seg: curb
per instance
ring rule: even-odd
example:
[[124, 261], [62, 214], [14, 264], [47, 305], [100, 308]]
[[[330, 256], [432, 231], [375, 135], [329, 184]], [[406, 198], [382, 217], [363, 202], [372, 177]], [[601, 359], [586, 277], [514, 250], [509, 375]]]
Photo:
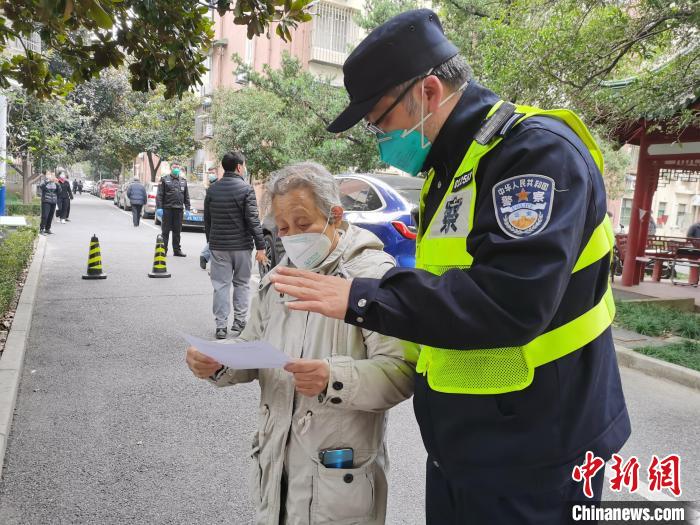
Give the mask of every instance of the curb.
[[46, 240], [45, 236], [38, 236], [36, 248], [23, 289], [21, 293], [13, 322], [0, 361], [0, 480], [2, 476], [5, 451], [11, 427], [16, 400], [23, 367], [27, 339], [30, 329], [41, 268], [45, 254]]
[[649, 376], [663, 379], [674, 382], [693, 389], [700, 391], [700, 372], [684, 367], [641, 354], [623, 346], [615, 345], [618, 363], [621, 366], [639, 371]]

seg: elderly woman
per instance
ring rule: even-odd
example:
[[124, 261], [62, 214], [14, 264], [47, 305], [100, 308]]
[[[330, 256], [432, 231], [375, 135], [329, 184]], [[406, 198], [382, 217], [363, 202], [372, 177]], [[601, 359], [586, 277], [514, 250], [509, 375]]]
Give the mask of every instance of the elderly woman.
[[[282, 350], [294, 360], [283, 369], [235, 370], [223, 366], [191, 347], [187, 351], [187, 363], [197, 377], [207, 379], [219, 387], [258, 380], [261, 388], [258, 428], [253, 440], [251, 454], [254, 461], [253, 488], [258, 524], [380, 524], [385, 522], [387, 491], [387, 461], [385, 441], [386, 411], [412, 395], [413, 382], [411, 366], [403, 359], [403, 346], [400, 341], [315, 314], [288, 310], [286, 303], [292, 299], [275, 291], [265, 276], [253, 301], [250, 320], [238, 341], [263, 340]], [[394, 265], [393, 259], [383, 251], [381, 241], [370, 232], [343, 222], [336, 181], [321, 165], [307, 162], [289, 166], [274, 174], [267, 189], [272, 211], [286, 254], [279, 264], [309, 269], [320, 273], [346, 277], [380, 277]]]

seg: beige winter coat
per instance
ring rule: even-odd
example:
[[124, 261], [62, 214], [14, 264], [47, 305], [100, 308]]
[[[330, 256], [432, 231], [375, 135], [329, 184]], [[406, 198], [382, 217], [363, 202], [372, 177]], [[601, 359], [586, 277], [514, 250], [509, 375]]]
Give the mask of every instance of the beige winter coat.
[[[261, 390], [258, 430], [253, 439], [251, 454], [253, 460], [252, 489], [257, 510], [256, 523], [260, 525], [296, 524], [384, 524], [386, 512], [388, 462], [384, 437], [388, 409], [411, 396], [413, 389], [413, 369], [403, 358], [403, 344], [397, 340], [312, 313], [289, 311], [284, 304], [293, 298], [279, 295], [268, 280], [264, 278], [253, 301], [250, 320], [238, 341], [266, 340], [293, 358], [327, 359], [330, 365], [330, 379], [326, 394], [313, 399], [295, 393], [292, 374], [280, 369], [242, 370], [223, 370], [211, 381], [220, 387], [259, 379]], [[393, 259], [383, 251], [381, 241], [367, 230], [344, 224], [344, 232], [337, 247], [317, 270], [324, 274], [378, 278], [395, 265]], [[319, 451], [346, 447], [354, 449], [354, 467], [350, 469], [327, 468], [320, 464]], [[287, 484], [285, 509], [281, 509], [283, 473]], [[290, 264], [286, 258], [279, 264]]]

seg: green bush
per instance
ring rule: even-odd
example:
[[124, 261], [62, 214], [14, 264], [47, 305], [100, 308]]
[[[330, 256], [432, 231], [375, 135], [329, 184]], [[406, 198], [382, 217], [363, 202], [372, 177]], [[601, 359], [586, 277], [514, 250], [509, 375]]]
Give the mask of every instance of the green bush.
[[26, 204], [14, 202], [12, 203], [6, 203], [6, 215], [41, 216], [41, 204], [39, 203]]
[[16, 289], [17, 282], [22, 272], [26, 267], [33, 251], [34, 244], [34, 240], [37, 234], [36, 228], [32, 227], [21, 228], [8, 234], [4, 241], [0, 242], [0, 317], [6, 313], [12, 302]]
[[643, 354], [652, 357], [699, 371], [700, 371], [700, 342], [687, 340], [662, 346], [636, 348], [635, 351]]
[[671, 334], [692, 339], [700, 339], [700, 317], [697, 313], [680, 311], [672, 308], [642, 303], [618, 302], [617, 305], [616, 324], [625, 328], [647, 336], [661, 336], [665, 334]]

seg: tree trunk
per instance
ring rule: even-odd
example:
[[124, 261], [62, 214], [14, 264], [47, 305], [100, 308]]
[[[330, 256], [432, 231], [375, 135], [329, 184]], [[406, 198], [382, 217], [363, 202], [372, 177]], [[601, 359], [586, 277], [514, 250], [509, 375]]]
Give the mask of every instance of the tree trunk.
[[22, 158], [22, 196], [24, 204], [31, 204], [33, 197], [31, 184], [39, 177], [33, 174], [31, 162], [28, 156]]
[[149, 151], [147, 154], [150, 170], [151, 182], [155, 182], [156, 178], [156, 174], [158, 169], [160, 166], [162, 161], [159, 157], [158, 162], [154, 167], [154, 165], [153, 152]]

